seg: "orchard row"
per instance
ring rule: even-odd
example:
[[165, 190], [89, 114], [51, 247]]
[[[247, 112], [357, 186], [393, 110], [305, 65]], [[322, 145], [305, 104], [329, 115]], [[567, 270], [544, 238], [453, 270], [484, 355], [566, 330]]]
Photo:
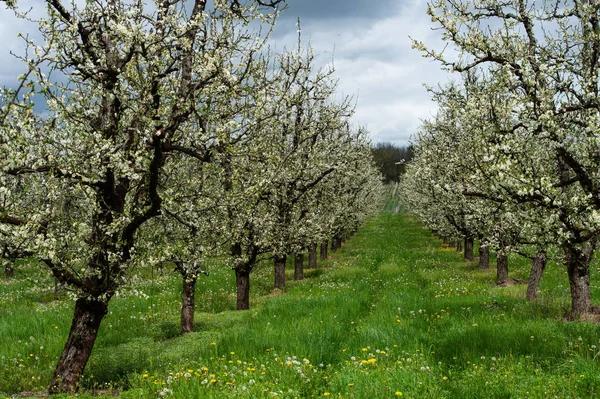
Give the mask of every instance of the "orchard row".
[[481, 0], [476, 2], [435, 0], [429, 7], [429, 14], [448, 45], [448, 52], [437, 52], [418, 42], [414, 44], [424, 55], [440, 62], [444, 68], [461, 75], [457, 82], [431, 90], [439, 107], [438, 115], [423, 124], [414, 146], [415, 156], [402, 183], [402, 196], [406, 205], [442, 236], [464, 238], [468, 244], [479, 238], [485, 256], [487, 247], [495, 249], [499, 255], [498, 283], [502, 284], [509, 278], [505, 255], [515, 252], [533, 259], [528, 298], [533, 299], [547, 259], [553, 258], [563, 263], [568, 273], [572, 303], [571, 317], [577, 318], [598, 310], [592, 305], [589, 270], [600, 232], [600, 100], [599, 92], [600, 3], [584, 1]]
[[[275, 288], [284, 288], [286, 256], [293, 255], [299, 265], [296, 278], [301, 278], [304, 250], [316, 255], [316, 246], [331, 239], [338, 244], [379, 207], [382, 189], [380, 176], [372, 161], [367, 132], [351, 125], [352, 100], [338, 95], [332, 68], [317, 69], [311, 49], [303, 46], [299, 33], [297, 48], [275, 54], [268, 48], [268, 38], [281, 7], [281, 0], [231, 1], [158, 1], [150, 6], [141, 1], [88, 1], [81, 8], [48, 0], [48, 16], [37, 22], [44, 41], [40, 44], [25, 38], [27, 72], [18, 78], [19, 87], [3, 89], [0, 113], [0, 241], [7, 268], [15, 258], [32, 257], [51, 270], [58, 282], [77, 294], [71, 330], [51, 383], [50, 392], [74, 391], [77, 387], [111, 299], [136, 265], [172, 262], [184, 279], [181, 333], [192, 331], [195, 282], [207, 257], [226, 258], [237, 279], [238, 309], [249, 308], [250, 275], [257, 262], [266, 256], [274, 259]], [[34, 102], [45, 104], [41, 113]]]

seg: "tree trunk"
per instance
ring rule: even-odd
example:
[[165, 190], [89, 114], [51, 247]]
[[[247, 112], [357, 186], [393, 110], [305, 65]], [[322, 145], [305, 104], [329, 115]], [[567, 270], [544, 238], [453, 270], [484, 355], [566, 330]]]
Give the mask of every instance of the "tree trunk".
[[309, 269], [316, 268], [317, 264], [317, 245], [316, 243], [314, 244], [310, 244], [308, 248], [308, 258], [309, 256], [308, 263], [308, 267]]
[[577, 318], [584, 314], [589, 312], [591, 308], [591, 297], [589, 271], [589, 264], [594, 252], [594, 246], [588, 243], [583, 249], [578, 248], [573, 245], [566, 245], [564, 249], [565, 251], [565, 261], [568, 273], [570, 286], [572, 303], [571, 317]]
[[342, 239], [341, 234], [338, 234], [334, 236], [331, 242], [331, 246], [332, 252], [336, 252], [337, 250], [341, 248], [342, 243]]
[[508, 279], [508, 255], [498, 252], [497, 255], [497, 283], [498, 285], [503, 283], [507, 281]]
[[546, 265], [546, 254], [543, 252], [537, 252], [533, 259], [529, 280], [527, 289], [526, 298], [529, 301], [535, 301], [537, 297], [537, 290]]
[[320, 256], [322, 260], [326, 260], [328, 257], [328, 240], [327, 240], [323, 242], [320, 247], [321, 251], [320, 252]]
[[488, 245], [480, 245], [479, 250], [479, 270], [487, 270], [489, 269], [489, 265], [490, 249]]
[[235, 269], [236, 279], [237, 305], [237, 310], [247, 310], [250, 308], [249, 303], [250, 281], [250, 273], [246, 271], [239, 269]]
[[60, 293], [61, 285], [58, 278], [55, 277], [54, 280], [54, 298], [55, 300], [59, 300], [60, 298]]
[[460, 238], [458, 239], [457, 240], [456, 251], [458, 252], [462, 252], [463, 250], [463, 242]]
[[73, 319], [68, 338], [54, 373], [49, 389], [50, 394], [59, 393], [69, 393], [77, 391], [79, 382], [92, 351], [102, 319], [107, 313], [108, 307], [106, 303], [87, 299], [80, 298], [76, 300]]
[[12, 261], [8, 260], [6, 260], [5, 263], [5, 270], [4, 268], [5, 276], [6, 278], [10, 278], [14, 277], [14, 265]]
[[234, 260], [234, 269], [236, 277], [236, 289], [237, 299], [236, 306], [237, 310], [249, 310], [250, 273], [251, 269], [248, 264], [243, 263], [239, 263], [242, 253], [242, 247], [240, 243], [234, 243], [231, 247], [231, 254]]
[[285, 288], [285, 281], [286, 255], [274, 255], [274, 271], [275, 269], [274, 278], [274, 288], [282, 290]]
[[443, 245], [445, 246], [449, 245], [450, 241], [450, 238], [448, 236], [444, 236], [442, 242]]
[[[572, 303], [571, 314], [571, 318], [576, 319], [592, 310], [591, 299], [589, 269], [589, 264], [593, 256], [598, 239], [594, 239], [578, 244], [567, 242], [563, 245], [563, 249], [565, 256], [565, 264], [568, 272]], [[571, 174], [569, 168], [560, 156], [558, 161], [560, 172], [561, 182], [567, 182], [570, 178]]]
[[464, 260], [470, 262], [474, 260], [474, 251], [473, 249], [474, 245], [474, 241], [473, 237], [469, 236], [470, 237], [465, 237], [464, 242]]
[[304, 255], [303, 253], [299, 253], [295, 255], [294, 281], [295, 280], [303, 280], [304, 278], [303, 274], [304, 268]]
[[183, 335], [187, 333], [193, 332], [194, 324], [195, 297], [196, 277], [185, 277], [184, 275], [183, 280], [182, 298], [181, 311], [181, 319], [180, 334]]
[[448, 247], [451, 248], [455, 248], [456, 246], [456, 242], [454, 238], [450, 238], [450, 239], [448, 243]]

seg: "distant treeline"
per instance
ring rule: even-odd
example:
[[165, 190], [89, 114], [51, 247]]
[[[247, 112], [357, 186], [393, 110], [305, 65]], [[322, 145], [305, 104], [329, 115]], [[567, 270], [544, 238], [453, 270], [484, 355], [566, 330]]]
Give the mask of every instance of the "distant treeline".
[[371, 149], [376, 164], [384, 177], [386, 183], [399, 180], [399, 176], [404, 173], [405, 168], [404, 164], [397, 164], [403, 160], [405, 164], [412, 159], [412, 146], [404, 147], [400, 147], [388, 142], [375, 143]]

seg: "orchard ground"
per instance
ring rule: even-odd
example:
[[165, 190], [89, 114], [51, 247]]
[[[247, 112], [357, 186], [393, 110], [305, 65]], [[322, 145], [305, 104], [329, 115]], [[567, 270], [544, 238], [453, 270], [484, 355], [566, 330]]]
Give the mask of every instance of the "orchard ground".
[[[235, 312], [234, 274], [223, 260], [206, 266], [211, 276], [199, 278], [197, 290], [196, 332], [178, 337], [181, 278], [169, 268], [140, 270], [112, 301], [86, 372], [80, 397], [116, 395], [126, 399], [161, 397], [186, 398], [276, 397], [409, 398], [586, 398], [600, 395], [600, 328], [591, 322], [569, 322], [564, 318], [569, 309], [569, 287], [564, 267], [550, 262], [541, 283], [539, 299], [536, 303], [525, 302], [525, 284], [504, 288], [495, 287], [495, 271], [478, 271], [476, 262], [466, 263], [456, 251], [446, 248], [414, 219], [405, 213], [384, 212], [368, 224], [317, 269], [307, 271], [304, 282], [292, 282], [293, 266], [289, 265], [286, 292], [272, 293], [272, 262], [264, 262], [251, 277], [251, 311]], [[40, 397], [48, 384], [67, 335], [72, 314], [72, 303], [63, 292], [61, 300], [54, 300], [53, 281], [46, 270], [30, 262], [17, 265], [15, 278], [0, 280], [0, 397]], [[530, 262], [515, 257], [510, 259], [511, 277], [527, 280]], [[599, 298], [598, 270], [595, 265], [592, 269], [592, 298]]]

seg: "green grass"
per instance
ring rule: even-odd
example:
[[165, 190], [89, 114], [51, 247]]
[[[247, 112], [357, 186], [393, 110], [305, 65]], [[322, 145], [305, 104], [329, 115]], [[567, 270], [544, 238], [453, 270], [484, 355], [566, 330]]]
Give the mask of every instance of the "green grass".
[[[234, 275], [223, 261], [207, 265], [211, 275], [198, 280], [196, 331], [181, 338], [178, 334], [181, 281], [171, 270], [139, 269], [129, 285], [112, 302], [84, 377], [82, 398], [90, 396], [92, 389], [118, 390], [122, 398], [174, 397], [178, 398], [285, 397], [388, 398], [395, 397], [422, 398], [584, 398], [600, 396], [600, 336], [597, 324], [564, 320], [569, 307], [568, 279], [562, 266], [550, 263], [542, 280], [540, 298], [535, 304], [524, 301], [526, 286], [496, 288], [494, 271], [477, 271], [477, 264], [463, 262], [460, 253], [445, 248], [409, 215], [386, 212], [368, 224], [317, 270], [307, 271], [304, 282], [289, 282], [285, 294], [272, 294], [272, 265], [265, 262], [252, 276], [251, 311], [235, 312]], [[51, 275], [33, 263], [19, 264], [13, 280], [0, 280], [0, 398], [25, 391], [40, 392], [47, 386], [70, 325], [72, 306], [67, 298], [54, 302]], [[530, 262], [511, 256], [511, 277], [527, 279]], [[598, 298], [597, 269], [592, 272], [593, 297]], [[288, 279], [293, 275], [290, 263]]]

